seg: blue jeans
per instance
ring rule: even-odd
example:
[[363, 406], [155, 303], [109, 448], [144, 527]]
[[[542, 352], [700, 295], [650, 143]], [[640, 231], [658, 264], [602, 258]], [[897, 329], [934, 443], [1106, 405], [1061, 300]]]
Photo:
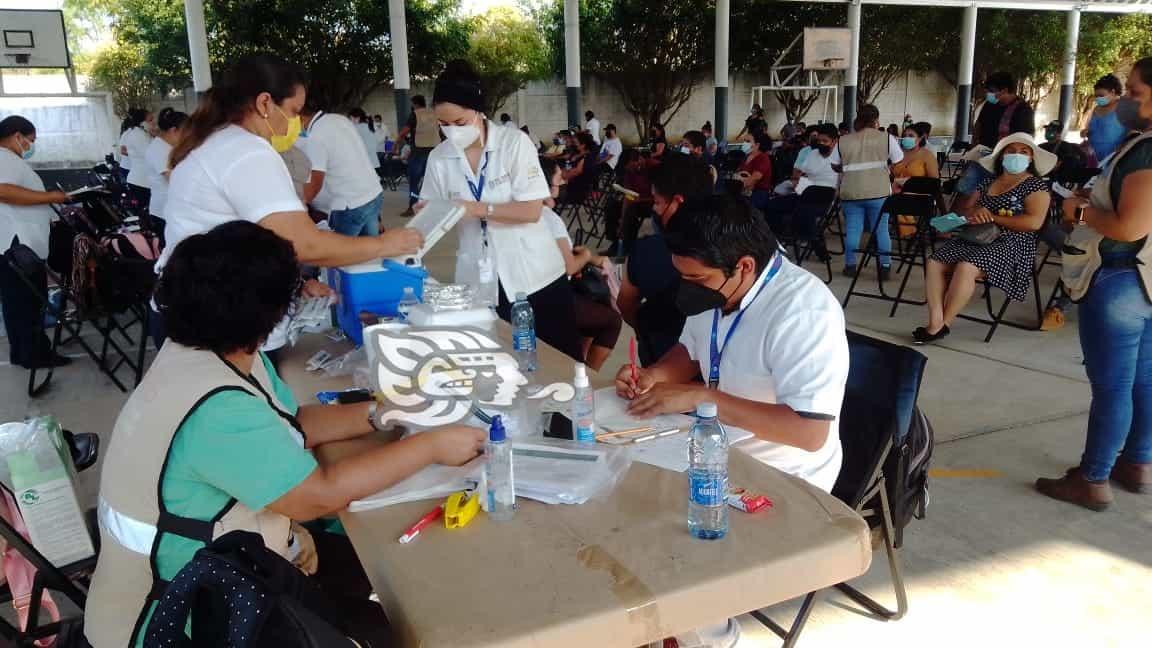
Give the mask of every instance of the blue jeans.
[[1092, 397], [1085, 450], [1081, 462], [1082, 471], [1088, 480], [1107, 480], [1118, 455], [1133, 463], [1152, 463], [1152, 305], [1144, 294], [1137, 270], [1128, 268], [1101, 268], [1079, 310], [1079, 333], [1087, 371], [1091, 385]]
[[888, 214], [882, 214], [881, 211], [887, 199], [883, 198], [843, 201], [842, 206], [845, 224], [845, 266], [856, 266], [856, 250], [860, 243], [865, 224], [870, 232], [875, 230], [875, 235], [880, 254], [881, 265], [886, 267], [890, 265], [891, 240], [888, 224]]
[[377, 236], [379, 232], [379, 219], [381, 214], [383, 198], [383, 192], [367, 203], [357, 207], [341, 210], [332, 210], [329, 216], [329, 224], [333, 231], [349, 236]]
[[410, 207], [415, 204], [418, 200], [422, 183], [425, 173], [429, 154], [429, 150], [413, 150], [407, 162], [407, 170], [409, 190], [410, 193], [409, 202]]

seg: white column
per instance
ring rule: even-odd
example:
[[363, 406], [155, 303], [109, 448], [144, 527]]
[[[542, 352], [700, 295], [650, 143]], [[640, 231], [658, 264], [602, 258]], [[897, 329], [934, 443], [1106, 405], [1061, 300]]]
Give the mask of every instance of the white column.
[[393, 64], [395, 113], [397, 121], [396, 126], [396, 132], [403, 128], [407, 121], [410, 109], [409, 91], [410, 87], [410, 78], [406, 29], [406, 17], [404, 0], [388, 0], [389, 8], [391, 52]]
[[189, 50], [194, 89], [199, 93], [205, 92], [212, 87], [212, 81], [205, 24], [203, 0], [185, 0], [186, 27], [189, 44]]
[[972, 91], [974, 59], [978, 13], [977, 5], [973, 4], [965, 7], [961, 35], [961, 53], [959, 67], [957, 73], [957, 101], [954, 128], [954, 137], [956, 141], [968, 141], [970, 133], [970, 122], [969, 118], [972, 99]]
[[579, 0], [565, 0], [564, 7], [565, 74], [566, 78], [567, 112], [569, 125], [577, 125], [582, 123], [580, 106], [581, 74], [579, 22], [580, 24]]
[[1070, 125], [1069, 121], [1073, 112], [1074, 90], [1076, 75], [1076, 69], [1081, 12], [1080, 8], [1075, 8], [1067, 12], [1066, 43], [1063, 59], [1063, 72], [1061, 86], [1059, 109], [1059, 118], [1066, 132]]
[[848, 7], [847, 26], [851, 33], [851, 42], [848, 68], [845, 72], [844, 83], [844, 119], [851, 126], [856, 114], [856, 96], [859, 77], [860, 54], [861, 12], [862, 8], [860, 0], [850, 0]]
[[715, 45], [715, 68], [714, 72], [715, 90], [715, 97], [714, 134], [718, 141], [722, 142], [726, 141], [727, 131], [728, 96], [730, 83], [729, 76], [729, 39], [730, 17], [730, 0], [716, 0]]

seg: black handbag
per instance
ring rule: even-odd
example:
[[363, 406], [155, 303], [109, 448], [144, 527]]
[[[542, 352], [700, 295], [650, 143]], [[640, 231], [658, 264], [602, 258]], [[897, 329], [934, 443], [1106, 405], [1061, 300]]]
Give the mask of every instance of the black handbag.
[[988, 245], [992, 243], [1001, 236], [1001, 228], [995, 223], [983, 223], [979, 224], [967, 225], [956, 230], [954, 234], [957, 238], [971, 244], [980, 245]]
[[572, 289], [575, 293], [585, 295], [592, 301], [610, 306], [612, 301], [611, 292], [600, 268], [593, 265], [586, 265], [580, 273], [572, 277], [571, 282]]

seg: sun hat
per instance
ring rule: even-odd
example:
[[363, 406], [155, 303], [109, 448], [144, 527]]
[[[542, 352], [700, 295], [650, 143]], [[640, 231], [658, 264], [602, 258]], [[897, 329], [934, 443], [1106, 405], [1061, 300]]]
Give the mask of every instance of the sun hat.
[[1032, 136], [1025, 133], [1013, 133], [1001, 139], [993, 150], [991, 154], [980, 159], [979, 163], [987, 170], [992, 173], [996, 173], [996, 161], [1008, 145], [1016, 143], [1024, 144], [1031, 148], [1033, 153], [1033, 160], [1037, 173], [1041, 176], [1048, 175], [1056, 165], [1058, 160], [1056, 155], [1041, 148], [1036, 144]]

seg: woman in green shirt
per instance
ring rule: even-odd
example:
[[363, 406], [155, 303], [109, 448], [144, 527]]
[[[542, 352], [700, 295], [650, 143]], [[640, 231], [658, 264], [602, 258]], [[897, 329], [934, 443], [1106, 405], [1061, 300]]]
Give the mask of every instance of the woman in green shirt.
[[184, 240], [173, 251], [157, 289], [156, 300], [168, 324], [169, 339], [121, 412], [112, 435], [101, 477], [99, 512], [102, 548], [86, 611], [85, 634], [95, 648], [141, 644], [155, 600], [200, 547], [232, 529], [261, 533], [266, 545], [315, 578], [345, 616], [330, 621], [366, 646], [387, 642], [387, 621], [378, 605], [367, 600], [372, 589], [346, 538], [323, 532], [311, 533], [296, 523], [331, 515], [431, 464], [461, 465], [483, 451], [484, 431], [460, 425], [434, 429], [388, 444], [366, 443], [361, 451], [340, 461], [318, 465], [311, 451], [326, 444], [364, 437], [372, 432], [370, 403], [334, 406], [298, 405], [259, 346], [286, 313], [299, 286], [298, 262], [292, 244], [262, 226], [237, 220]]
[[1152, 229], [1152, 57], [1136, 62], [1126, 84], [1128, 96], [1115, 110], [1125, 128], [1135, 133], [1118, 149], [1108, 172], [1097, 181], [1089, 203], [1070, 199], [1064, 201], [1065, 220], [1087, 225], [1073, 233], [1073, 243], [1083, 239], [1087, 262], [1076, 275], [1068, 272], [1072, 260], [1065, 256], [1064, 281], [1073, 300], [1079, 302], [1080, 339], [1092, 393], [1085, 451], [1078, 466], [1071, 469], [1060, 479], [1037, 479], [1036, 488], [1047, 496], [1099, 511], [1108, 508], [1113, 500], [1109, 479], [1135, 493], [1152, 493], [1152, 273], [1152, 247], [1148, 244]]

